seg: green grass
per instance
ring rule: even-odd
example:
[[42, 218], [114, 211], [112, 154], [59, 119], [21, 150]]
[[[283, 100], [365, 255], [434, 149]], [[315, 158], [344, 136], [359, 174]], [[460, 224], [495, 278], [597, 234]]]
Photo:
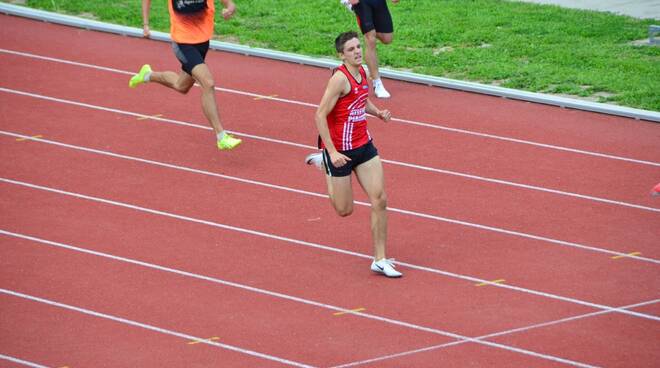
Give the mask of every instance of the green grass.
[[[395, 24], [395, 40], [392, 45], [379, 45], [380, 64], [389, 68], [538, 92], [560, 94], [656, 111], [660, 111], [660, 47], [634, 46], [631, 41], [647, 38], [648, 25], [660, 22], [596, 12], [497, 0], [401, 0], [399, 4], [390, 6]], [[316, 56], [334, 57], [333, 38], [341, 31], [357, 28], [354, 16], [342, 7], [337, 0], [235, 0], [238, 10], [236, 17], [226, 23], [219, 16], [216, 25], [217, 39], [247, 45]], [[87, 17], [118, 24], [141, 27], [140, 0], [27, 0], [26, 6]], [[165, 0], [152, 0], [151, 29], [168, 32], [169, 24]]]

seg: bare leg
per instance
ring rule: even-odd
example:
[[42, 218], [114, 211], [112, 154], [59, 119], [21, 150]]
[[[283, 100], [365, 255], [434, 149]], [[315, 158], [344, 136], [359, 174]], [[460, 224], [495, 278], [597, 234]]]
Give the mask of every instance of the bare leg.
[[377, 47], [377, 35], [375, 29], [364, 34], [366, 46], [364, 57], [369, 70], [370, 78], [374, 80], [379, 78], [378, 62]]
[[331, 203], [337, 214], [342, 217], [349, 216], [353, 211], [353, 198], [351, 180], [351, 176], [338, 177], [334, 177], [326, 175], [326, 179], [328, 188], [328, 192]]
[[364, 58], [369, 70], [370, 78], [373, 80], [380, 78], [379, 71], [377, 49], [377, 40], [379, 40], [384, 44], [391, 44], [393, 37], [393, 33], [377, 33], [376, 33], [375, 29], [364, 34], [366, 46]]
[[356, 172], [359, 183], [365, 191], [369, 198], [371, 203], [371, 228], [374, 250], [374, 257], [376, 261], [386, 257], [387, 225], [387, 198], [384, 189], [384, 178], [382, 166], [379, 155], [366, 162], [356, 167]]
[[204, 114], [217, 135], [224, 130], [221, 123], [215, 96], [215, 89], [213, 77], [207, 65], [205, 64], [199, 64], [193, 68], [192, 73], [193, 77], [201, 87], [202, 91], [202, 107]]
[[181, 93], [185, 94], [191, 89], [194, 84], [194, 79], [189, 75], [183, 71], [178, 74], [171, 71], [157, 72], [153, 71], [150, 77], [150, 82], [155, 82], [162, 85], [175, 90]]

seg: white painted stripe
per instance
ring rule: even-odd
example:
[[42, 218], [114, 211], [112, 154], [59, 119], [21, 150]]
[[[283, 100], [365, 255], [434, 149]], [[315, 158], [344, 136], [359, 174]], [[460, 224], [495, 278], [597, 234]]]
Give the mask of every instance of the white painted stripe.
[[5, 289], [0, 287], [0, 293], [41, 303], [65, 309], [96, 317], [110, 320], [120, 323], [156, 332], [181, 338], [188, 341], [194, 340], [204, 344], [210, 345], [240, 353], [292, 366], [306, 368], [314, 368], [313, 366], [307, 365], [293, 361], [254, 351], [222, 343], [159, 327], [131, 320], [70, 305]]
[[[345, 368], [358, 366], [362, 365], [401, 357], [439, 349], [462, 344], [469, 341], [464, 340], [460, 340], [447, 343], [436, 345], [426, 347], [384, 356], [377, 357], [335, 366], [331, 368]], [[594, 312], [542, 323], [527, 326], [476, 337], [475, 339], [481, 340], [489, 338], [502, 336], [530, 330], [568, 322], [600, 315], [610, 313], [612, 311], [599, 311]], [[622, 309], [629, 309], [654, 304], [660, 302], [660, 298], [650, 301], [619, 307]]]
[[390, 164], [422, 170], [460, 177], [497, 184], [516, 187], [530, 190], [543, 192], [565, 196], [587, 200], [638, 209], [653, 212], [660, 212], [660, 208], [656, 208], [635, 204], [592, 196], [558, 190], [508, 181], [475, 175], [429, 167], [397, 161], [381, 159], [382, 161]]
[[[391, 118], [392, 121], [435, 129], [444, 130], [462, 134], [473, 135], [485, 138], [500, 140], [558, 150], [610, 159], [625, 161], [646, 165], [656, 166], [660, 166], [660, 162], [654, 162], [595, 152], [548, 144], [485, 133], [476, 132], [463, 129], [452, 128], [444, 126], [404, 119], [396, 118]], [[89, 64], [75, 62], [67, 60], [0, 48], [0, 52], [10, 54], [61, 63], [131, 75], [135, 72], [126, 71]], [[240, 94], [253, 97], [258, 97], [275, 101], [317, 108], [317, 104], [285, 99], [230, 89], [220, 88], [216, 87], [216, 89], [221, 91]]]
[[[557, 357], [488, 341], [478, 340], [449, 332], [392, 319], [362, 312], [358, 312], [348, 308], [343, 308], [302, 298], [228, 281], [201, 275], [135, 260], [86, 249], [11, 232], [0, 230], [0, 233], [6, 235], [33, 241], [44, 244], [115, 260], [167, 272], [212, 282], [278, 298], [284, 299], [348, 314], [416, 330], [440, 335], [476, 343], [527, 355], [580, 367], [591, 367], [591, 366]], [[203, 340], [199, 338], [185, 336], [190, 340], [200, 340], [205, 343], [214, 344], [212, 341]]]
[[[388, 207], [388, 211], [436, 221], [446, 222], [469, 227], [477, 228], [482, 230], [491, 231], [508, 235], [513, 236], [521, 237], [584, 250], [607, 254], [611, 256], [625, 256], [632, 259], [660, 264], [660, 260], [622, 252], [565, 241], [494, 227], [469, 222], [428, 214], [392, 207]], [[0, 130], [0, 134], [59, 146], [83, 151], [155, 165], [185, 171], [256, 185], [276, 189], [312, 196], [327, 198], [328, 196], [323, 194], [247, 179], [179, 166], [120, 154], [56, 142], [40, 138], [17, 134]], [[370, 203], [355, 200], [354, 203], [361, 206], [370, 207]]]
[[[371, 260], [372, 256], [356, 252], [349, 251], [328, 246], [258, 231], [224, 224], [185, 216], [124, 203], [47, 187], [4, 178], [0, 178], [0, 182], [3, 182], [49, 192], [102, 203], [181, 220], [252, 235], [299, 245], [357, 257]], [[504, 283], [491, 283], [493, 287], [498, 287], [571, 303], [603, 310], [611, 310], [615, 312], [653, 320], [660, 321], [660, 317], [625, 310], [562, 296], [519, 287]], [[472, 283], [480, 283], [489, 281], [470, 276], [461, 275], [428, 267], [420, 266], [404, 262], [397, 261], [393, 263], [411, 268], [454, 278], [466, 280]]]
[[14, 363], [21, 364], [29, 367], [36, 368], [51, 368], [46, 366], [45, 366], [32, 362], [24, 360], [9, 356], [1, 354], [0, 355], [0, 359], [2, 359], [10, 361]]
[[[461, 177], [476, 180], [550, 193], [599, 202], [655, 212], [660, 212], [660, 209], [619, 201], [612, 200], [591, 196], [523, 184], [447, 170], [440, 169], [386, 159], [381, 159], [384, 163], [416, 169]], [[208, 126], [204, 126], [183, 121], [147, 115], [94, 105], [63, 99], [0, 87], [0, 92], [4, 92], [41, 99], [48, 101], [59, 103], [70, 104], [75, 106], [142, 118], [149, 118], [152, 120], [206, 130], [213, 130]], [[229, 131], [241, 136], [263, 141], [309, 149], [318, 149], [314, 146], [308, 145], [233, 131]]]
[[655, 162], [630, 158], [619, 156], [572, 148], [555, 145], [541, 143], [519, 139], [490, 134], [470, 131], [464, 129], [452, 128], [404, 119], [392, 118], [391, 120], [413, 125], [437, 129], [487, 138], [534, 146], [550, 149], [597, 157], [615, 160], [620, 160], [645, 165], [660, 167], [660, 162]]

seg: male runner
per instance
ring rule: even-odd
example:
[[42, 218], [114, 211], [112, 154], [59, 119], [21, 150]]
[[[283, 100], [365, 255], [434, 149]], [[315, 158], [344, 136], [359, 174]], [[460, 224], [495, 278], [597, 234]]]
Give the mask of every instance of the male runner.
[[[205, 63], [205, 59], [214, 28], [215, 5], [213, 0], [167, 0], [168, 4], [171, 26], [170, 31], [173, 42], [172, 46], [175, 54], [182, 66], [178, 74], [171, 71], [157, 72], [152, 70], [148, 64], [143, 65], [139, 72], [130, 79], [129, 85], [132, 89], [140, 84], [148, 82], [155, 82], [184, 94], [188, 93], [196, 81], [200, 85], [202, 92], [202, 110], [214, 130], [217, 140], [217, 147], [222, 150], [233, 149], [241, 143], [240, 139], [235, 138], [226, 132], [221, 124], [215, 96], [214, 79], [208, 67]], [[142, 0], [142, 8], [144, 37], [150, 37], [149, 18], [151, 0]], [[221, 0], [224, 6], [222, 15], [225, 20], [230, 19], [234, 13], [236, 8], [232, 0]]]
[[[379, 40], [384, 44], [389, 44], [392, 42], [394, 29], [392, 19], [386, 0], [342, 0], [355, 12], [358, 24], [364, 36], [366, 45], [365, 58], [373, 84], [375, 96], [379, 98], [389, 98], [391, 95], [385, 88], [380, 78], [378, 65], [377, 46], [377, 40]], [[400, 0], [391, 0], [394, 5]]]
[[402, 277], [392, 261], [386, 258], [385, 252], [387, 232], [387, 206], [382, 165], [376, 148], [367, 129], [366, 113], [377, 116], [384, 121], [388, 121], [392, 114], [387, 110], [380, 110], [368, 99], [369, 89], [366, 73], [362, 66], [362, 52], [357, 33], [347, 32], [339, 35], [334, 42], [343, 64], [337, 68], [329, 81], [315, 116], [316, 125], [319, 132], [319, 143], [322, 153], [314, 153], [306, 157], [306, 163], [325, 169], [328, 191], [331, 202], [337, 214], [343, 217], [350, 215], [353, 210], [353, 197], [350, 173], [355, 172], [361, 186], [368, 196], [371, 203], [371, 227], [374, 250], [374, 259], [371, 265], [371, 270], [389, 277]]

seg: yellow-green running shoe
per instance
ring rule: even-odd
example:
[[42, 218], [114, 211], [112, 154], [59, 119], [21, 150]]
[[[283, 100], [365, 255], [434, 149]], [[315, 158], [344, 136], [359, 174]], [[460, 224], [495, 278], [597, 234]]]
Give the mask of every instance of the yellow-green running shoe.
[[221, 150], [229, 150], [234, 148], [241, 144], [242, 140], [237, 138], [235, 138], [228, 133], [225, 133], [222, 138], [221, 140], [217, 141], [217, 147]]
[[152, 71], [150, 65], [146, 64], [141, 67], [141, 68], [139, 72], [132, 77], [131, 78], [129, 82], [129, 86], [130, 88], [134, 88], [141, 84], [145, 82], [145, 79], [146, 75]]

